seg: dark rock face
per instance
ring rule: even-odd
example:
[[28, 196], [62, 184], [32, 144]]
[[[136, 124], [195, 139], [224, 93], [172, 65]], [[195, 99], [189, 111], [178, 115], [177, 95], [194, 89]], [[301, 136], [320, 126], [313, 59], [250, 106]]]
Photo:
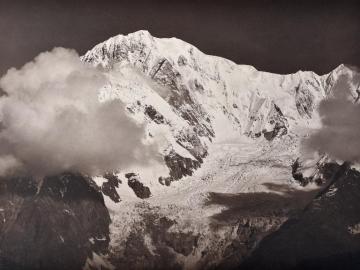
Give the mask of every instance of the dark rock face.
[[148, 198], [152, 195], [151, 194], [149, 187], [144, 186], [143, 183], [141, 183], [137, 174], [133, 173], [128, 173], [124, 176], [128, 179], [128, 184], [133, 190], [137, 197], [144, 199]]
[[167, 245], [174, 249], [176, 252], [186, 256], [190, 255], [194, 249], [195, 248], [197, 247], [198, 236], [194, 235], [191, 233], [186, 233], [180, 232], [176, 233], [172, 232], [171, 233], [167, 233], [164, 238], [165, 241]]
[[38, 184], [33, 178], [26, 178], [2, 179], [0, 183], [0, 206], [1, 210], [0, 233], [0, 263], [1, 269], [71, 269], [82, 269], [88, 256], [91, 256], [92, 252], [106, 254], [109, 241], [109, 227], [110, 219], [108, 211], [105, 206], [102, 195], [91, 180], [78, 174], [67, 173], [62, 175], [45, 178], [39, 190], [37, 189]]
[[208, 153], [207, 150], [202, 144], [198, 136], [197, 136], [193, 134], [191, 135], [185, 135], [181, 137], [177, 140], [177, 143], [186, 149], [201, 163], [202, 163], [204, 158], [206, 157]]
[[159, 179], [158, 179], [160, 184], [168, 186], [170, 186], [171, 182], [172, 181], [174, 180], [170, 177], [159, 177]]
[[172, 65], [166, 58], [162, 58], [152, 67], [150, 73], [149, 72], [150, 77], [160, 84], [168, 87], [173, 90], [177, 90], [177, 78], [181, 76], [180, 73], [175, 70]]
[[318, 162], [316, 165], [317, 173], [308, 177], [306, 177], [302, 174], [301, 169], [302, 164], [301, 163], [297, 158], [294, 163], [293, 163], [291, 167], [292, 169], [292, 175], [294, 179], [295, 180], [299, 182], [302, 186], [306, 186], [310, 183], [315, 183], [320, 186], [324, 184], [326, 181], [326, 179], [330, 180], [336, 176], [336, 173], [338, 173], [339, 167], [336, 163], [324, 163]]
[[292, 165], [292, 175], [295, 180], [299, 182], [302, 186], [306, 186], [306, 185], [313, 180], [308, 177], [304, 177], [302, 173], [297, 170], [300, 168], [300, 164], [299, 159], [296, 159], [294, 163]]
[[[230, 193], [209, 193], [207, 204], [213, 204], [222, 205], [226, 207], [223, 211], [212, 216], [214, 223], [214, 230], [219, 226], [228, 226], [233, 223], [232, 237], [230, 242], [225, 242], [222, 255], [218, 260], [215, 269], [232, 269], [238, 267], [251, 253], [262, 239], [268, 235], [276, 231], [294, 212], [301, 211], [314, 196], [316, 194], [311, 194], [303, 191], [293, 190], [285, 185], [278, 185], [269, 183], [264, 185], [270, 190], [283, 193], [283, 195], [265, 192], [243, 193], [232, 194]], [[211, 268], [206, 265], [206, 269]]]
[[145, 115], [146, 115], [156, 123], [159, 124], [161, 124], [165, 122], [163, 115], [162, 115], [158, 112], [156, 110], [153, 106], [149, 105], [148, 104], [145, 108]]
[[154, 209], [145, 204], [141, 206], [144, 210], [141, 215], [142, 219], [133, 228], [125, 243], [125, 248], [123, 252], [113, 252], [111, 261], [113, 265], [117, 265], [117, 269], [147, 269], [151, 270], [162, 269], [183, 269], [183, 265], [178, 262], [176, 257], [177, 255], [186, 256], [190, 255], [196, 247], [197, 243], [198, 235], [194, 235], [190, 233], [184, 233], [168, 230], [173, 226], [177, 224], [176, 220], [170, 219], [162, 215], [157, 213], [157, 209]]
[[102, 193], [107, 196], [112, 200], [117, 203], [121, 201], [120, 197], [117, 191], [115, 189], [119, 187], [119, 183], [121, 183], [121, 181], [115, 174], [111, 173], [108, 173], [104, 175], [105, 176], [103, 177], [109, 181], [103, 183], [101, 189]]
[[360, 262], [360, 240], [358, 227], [360, 222], [360, 173], [350, 169], [346, 163], [341, 166], [338, 165], [337, 172], [328, 187], [318, 194], [318, 195], [300, 214], [284, 223], [278, 231], [270, 235], [261, 242], [259, 246], [247, 262], [241, 265], [239, 269], [358, 269]]
[[244, 218], [239, 220], [238, 227], [236, 233], [236, 237], [226, 248], [224, 252], [223, 257], [219, 262], [216, 269], [233, 269], [235, 265], [238, 265], [246, 259], [259, 241], [265, 236], [274, 232], [280, 225], [284, 221], [280, 218], [275, 216], [270, 216], [266, 217]]
[[314, 97], [312, 93], [306, 88], [303, 86], [299, 85], [295, 90], [296, 94], [295, 95], [295, 100], [297, 109], [300, 116], [304, 118], [311, 118], [313, 110], [314, 110]]
[[287, 120], [278, 106], [274, 103], [273, 102], [273, 106], [269, 114], [268, 119], [269, 124], [273, 126], [273, 129], [268, 131], [263, 131], [264, 136], [268, 141], [272, 141], [275, 137], [280, 137], [287, 134], [288, 132], [288, 125]]
[[183, 177], [184, 176], [192, 175], [193, 171], [198, 168], [199, 168], [201, 163], [199, 161], [188, 158], [183, 157], [178, 154], [172, 151], [169, 155], [165, 156], [165, 162], [167, 166], [170, 170], [170, 176], [172, 180], [177, 180]]

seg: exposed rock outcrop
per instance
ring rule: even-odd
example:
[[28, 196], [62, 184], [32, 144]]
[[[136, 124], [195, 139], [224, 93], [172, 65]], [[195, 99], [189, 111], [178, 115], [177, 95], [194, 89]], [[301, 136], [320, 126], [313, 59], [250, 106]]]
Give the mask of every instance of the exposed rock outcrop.
[[133, 190], [137, 197], [144, 199], [148, 198], [152, 195], [151, 194], [149, 187], [147, 187], [142, 183], [141, 182], [138, 175], [134, 173], [128, 173], [124, 175], [128, 180], [128, 184]]
[[104, 177], [107, 181], [103, 183], [101, 189], [103, 194], [107, 196], [116, 203], [120, 202], [122, 200], [121, 199], [116, 189], [117, 188], [119, 187], [119, 183], [121, 183], [121, 180], [113, 173], [108, 173], [104, 175]]
[[298, 215], [290, 219], [282, 225], [280, 229], [263, 240], [253, 254], [239, 269], [356, 269], [359, 263], [360, 238], [355, 234], [350, 233], [349, 227], [356, 225], [360, 219], [359, 213], [360, 209], [360, 173], [350, 168], [345, 162], [343, 165], [337, 165], [335, 174], [331, 180], [330, 185], [320, 192], [308, 206]]
[[23, 269], [69, 269], [80, 270], [91, 253], [103, 254], [107, 253], [109, 238], [109, 227], [110, 219], [108, 211], [104, 204], [102, 195], [90, 179], [78, 174], [65, 173], [60, 175], [46, 178], [38, 191], [38, 181], [30, 177], [23, 177], [8, 179], [0, 179], [0, 207], [1, 211], [0, 232], [0, 264], [4, 270]]

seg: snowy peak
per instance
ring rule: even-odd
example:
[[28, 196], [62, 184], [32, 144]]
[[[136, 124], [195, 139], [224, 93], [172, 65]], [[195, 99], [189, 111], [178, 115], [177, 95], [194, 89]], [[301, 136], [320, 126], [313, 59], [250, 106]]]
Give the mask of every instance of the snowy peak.
[[306, 129], [317, 126], [321, 123], [317, 113], [317, 105], [329, 92], [340, 75], [346, 73], [351, 74], [351, 70], [342, 64], [330, 73], [322, 76], [310, 71], [302, 71], [287, 75], [281, 75], [258, 71], [253, 67], [245, 65], [237, 65], [232, 61], [219, 57], [206, 55], [190, 44], [175, 38], [155, 38], [147, 31], [142, 30], [126, 35], [119, 35], [97, 45], [83, 56], [81, 60], [106, 69], [110, 83], [103, 89], [104, 96], [122, 99], [134, 118], [146, 123], [150, 141], [156, 141], [160, 146], [160, 151], [164, 158], [164, 163], [169, 171], [167, 176], [162, 173], [156, 176], [160, 183], [167, 183], [192, 174], [195, 169], [199, 168], [207, 155], [209, 146], [215, 141], [224, 141], [243, 136], [250, 137], [257, 140], [272, 142], [289, 135], [293, 138], [295, 144], [298, 144]]
[[[209, 73], [217, 67], [215, 66], [205, 66], [213, 63], [215, 58], [216, 62], [220, 62], [222, 66], [226, 66], [233, 68], [237, 65], [231, 61], [220, 57], [212, 56], [208, 56], [199, 51], [196, 47], [177, 38], [159, 38], [153, 37], [147, 30], [141, 30], [136, 32], [125, 35], [117, 35], [97, 45], [86, 53], [82, 58], [84, 61], [110, 68], [115, 63], [124, 61], [126, 59], [134, 64], [141, 64], [145, 65], [149, 63], [152, 57], [159, 58], [165, 58], [174, 65], [179, 67], [189, 65], [195, 69], [206, 68]], [[255, 68], [250, 66], [242, 65], [241, 67], [245, 70], [253, 71]], [[213, 58], [209, 63], [209, 58]]]

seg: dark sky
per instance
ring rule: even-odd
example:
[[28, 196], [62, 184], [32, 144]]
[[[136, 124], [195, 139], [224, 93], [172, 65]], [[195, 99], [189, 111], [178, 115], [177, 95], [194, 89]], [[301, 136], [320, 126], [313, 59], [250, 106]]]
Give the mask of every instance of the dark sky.
[[360, 6], [354, 1], [340, 1], [336, 3], [329, 1], [273, 1], [269, 0], [255, 1], [228, 0], [206, 1], [139, 0], [127, 1], [62, 0], [32, 1], [0, 0], [0, 75], [10, 67], [19, 67], [44, 50], [50, 50], [56, 45], [75, 49], [81, 54], [103, 40], [120, 33], [125, 34], [146, 28], [155, 37], [177, 37], [195, 45], [203, 52], [228, 58], [240, 64], [250, 64], [261, 70], [279, 73], [291, 73], [300, 69], [314, 71], [321, 74], [327, 73], [340, 64], [345, 63], [360, 66]]

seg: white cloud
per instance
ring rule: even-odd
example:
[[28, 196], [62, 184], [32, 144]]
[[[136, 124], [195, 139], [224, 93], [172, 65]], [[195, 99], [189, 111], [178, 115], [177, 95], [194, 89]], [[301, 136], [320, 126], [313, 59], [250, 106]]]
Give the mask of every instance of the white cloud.
[[96, 175], [136, 163], [143, 164], [148, 162], [158, 154], [154, 146], [144, 145], [142, 141], [144, 137], [144, 127], [137, 124], [128, 116], [120, 99], [107, 102], [98, 102], [98, 91], [107, 83], [106, 78], [102, 71], [81, 62], [78, 55], [75, 51], [62, 48], [56, 48], [49, 52], [42, 53], [31, 62], [19, 69], [10, 69], [5, 76], [0, 79], [0, 86], [8, 95], [0, 97], [0, 115], [2, 126], [0, 134], [0, 174], [12, 173], [22, 171], [38, 176], [60, 173], [64, 171], [76, 171], [91, 175]]
[[327, 153], [331, 158], [339, 160], [356, 162], [360, 162], [360, 101], [355, 102], [357, 97], [354, 96], [355, 88], [359, 83], [359, 75], [352, 76], [351, 78], [346, 75], [341, 75], [332, 89], [330, 96], [322, 101], [319, 106], [319, 113], [321, 117], [322, 127], [314, 133], [304, 142], [307, 149], [318, 151], [322, 153]]

